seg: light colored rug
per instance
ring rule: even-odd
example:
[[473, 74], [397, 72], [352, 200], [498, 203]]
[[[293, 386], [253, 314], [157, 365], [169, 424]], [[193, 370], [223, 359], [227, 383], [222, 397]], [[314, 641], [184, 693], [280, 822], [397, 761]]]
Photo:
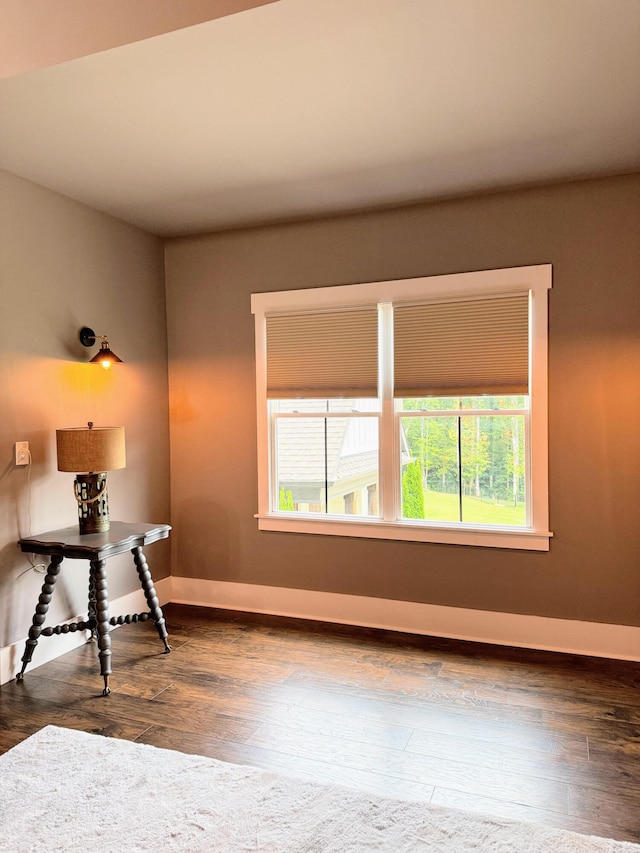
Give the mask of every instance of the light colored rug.
[[640, 845], [603, 840], [514, 821], [490, 819], [467, 812], [427, 806], [423, 803], [389, 799], [336, 786], [322, 785], [237, 765], [52, 726], [47, 726], [0, 757], [0, 850], [4, 853], [49, 853], [89, 851], [104, 853], [151, 851], [177, 851], [184, 853], [247, 853], [258, 850], [273, 853], [369, 852], [373, 851], [449, 853], [476, 851], [487, 853], [640, 853]]

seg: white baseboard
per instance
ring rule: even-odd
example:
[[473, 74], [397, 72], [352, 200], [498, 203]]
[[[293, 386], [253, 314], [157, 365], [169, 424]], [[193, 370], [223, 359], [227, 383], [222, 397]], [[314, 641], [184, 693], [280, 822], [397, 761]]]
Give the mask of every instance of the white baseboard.
[[[89, 634], [83, 630], [72, 633], [56, 635], [41, 638], [35, 650], [32, 662], [28, 665], [27, 674], [34, 669], [82, 645], [87, 641]], [[13, 679], [21, 667], [21, 661], [25, 646], [26, 638], [0, 649], [0, 685]], [[110, 617], [142, 612], [148, 609], [142, 588], [109, 602], [109, 611]], [[153, 582], [161, 606], [171, 600], [172, 579], [169, 577]], [[86, 614], [67, 620], [69, 623], [87, 618]]]
[[[154, 583], [161, 606], [169, 602], [314, 620], [510, 646], [570, 653], [624, 660], [640, 661], [640, 627], [494, 612], [349, 595], [169, 576]], [[84, 631], [42, 639], [37, 646], [29, 671], [83, 644], [86, 638]], [[0, 649], [0, 684], [10, 681], [19, 670], [26, 640], [22, 640]], [[110, 615], [115, 616], [147, 609], [142, 591], [137, 591], [109, 602]]]
[[495, 612], [350, 595], [226, 582], [201, 580], [174, 576], [172, 580], [172, 602], [308, 619], [456, 639], [633, 661], [640, 661], [640, 627]]

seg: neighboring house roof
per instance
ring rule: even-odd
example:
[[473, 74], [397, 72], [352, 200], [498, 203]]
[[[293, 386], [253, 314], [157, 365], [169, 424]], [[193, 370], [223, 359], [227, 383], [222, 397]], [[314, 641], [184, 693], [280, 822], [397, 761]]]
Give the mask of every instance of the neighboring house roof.
[[[318, 412], [318, 418], [279, 418], [277, 424], [278, 476], [281, 483], [303, 482], [308, 483], [317, 482], [324, 483], [325, 477], [330, 485], [341, 479], [364, 475], [369, 472], [377, 478], [378, 457], [377, 450], [377, 419], [325, 418]], [[353, 412], [353, 400], [340, 400], [332, 404], [332, 411]], [[317, 408], [317, 401], [296, 401], [296, 412], [314, 412]], [[326, 453], [325, 448], [325, 419], [326, 423]]]
[[337, 479], [343, 480], [358, 477], [369, 472], [377, 479], [378, 467], [378, 451], [374, 450], [345, 456], [339, 456], [337, 464]]
[[[370, 474], [372, 483], [378, 478], [378, 418], [324, 418], [323, 413], [318, 411], [318, 401], [296, 401], [288, 409], [293, 413], [317, 412], [318, 418], [279, 418], [277, 422], [278, 476], [280, 484], [307, 483], [324, 483], [326, 478], [329, 487], [340, 480], [349, 480]], [[362, 404], [356, 410], [353, 399], [331, 401], [331, 412], [345, 412], [362, 411]], [[410, 459], [406, 444], [403, 438], [403, 463]], [[325, 449], [325, 420], [326, 424], [326, 454]]]

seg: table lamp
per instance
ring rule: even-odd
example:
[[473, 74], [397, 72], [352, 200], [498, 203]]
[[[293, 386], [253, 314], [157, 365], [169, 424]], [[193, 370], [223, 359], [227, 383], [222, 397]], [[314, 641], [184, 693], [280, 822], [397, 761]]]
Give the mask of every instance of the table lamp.
[[56, 431], [58, 471], [75, 473], [74, 490], [78, 506], [79, 530], [80, 535], [109, 531], [110, 523], [107, 487], [107, 471], [126, 467], [124, 427], [95, 427], [92, 421], [86, 427], [61, 429]]

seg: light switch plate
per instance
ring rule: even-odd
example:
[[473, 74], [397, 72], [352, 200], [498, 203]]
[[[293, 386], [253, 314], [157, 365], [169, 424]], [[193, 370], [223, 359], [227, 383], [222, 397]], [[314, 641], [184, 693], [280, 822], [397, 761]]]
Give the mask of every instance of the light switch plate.
[[20, 441], [15, 443], [15, 466], [24, 466], [29, 464], [30, 460], [29, 441]]

